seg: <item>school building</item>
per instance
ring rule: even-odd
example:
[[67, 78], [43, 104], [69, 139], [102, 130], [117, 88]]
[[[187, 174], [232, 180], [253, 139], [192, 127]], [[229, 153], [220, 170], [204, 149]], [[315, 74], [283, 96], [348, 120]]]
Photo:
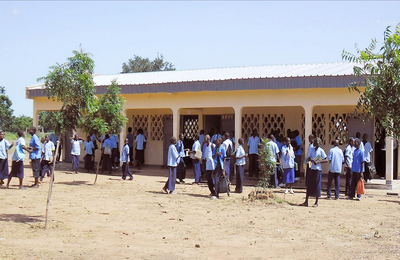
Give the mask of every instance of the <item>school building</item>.
[[[307, 151], [309, 134], [314, 133], [324, 141], [322, 147], [327, 154], [334, 139], [339, 139], [343, 150], [349, 137], [355, 137], [355, 132], [367, 133], [374, 150], [373, 160], [375, 161], [376, 143], [385, 148], [385, 156], [378, 161], [383, 167], [387, 185], [392, 185], [397, 176], [397, 164], [399, 157], [392, 138], [384, 138], [382, 128], [372, 119], [364, 124], [354, 113], [359, 94], [348, 91], [348, 84], [359, 80], [353, 74], [353, 63], [332, 63], [330, 64], [311, 64], [247, 67], [175, 71], [152, 72], [94, 76], [97, 94], [103, 94], [114, 78], [121, 88], [121, 93], [126, 100], [124, 111], [129, 121], [120, 136], [120, 147], [126, 135], [127, 129], [130, 125], [135, 133], [141, 127], [147, 139], [147, 146], [145, 152], [146, 164], [157, 165], [164, 165], [170, 137], [183, 132], [187, 140], [191, 140], [194, 134], [204, 129], [207, 134], [211, 128], [227, 131], [234, 131], [236, 140], [240, 137], [244, 138], [246, 143], [254, 128], [262, 138], [272, 131], [278, 131], [285, 136], [288, 129], [299, 130], [303, 143], [303, 150]], [[60, 110], [61, 104], [48, 99], [43, 90], [43, 85], [26, 87], [26, 97], [33, 100], [34, 115], [33, 122], [36, 127], [38, 123], [38, 113], [43, 110]], [[66, 141], [64, 158], [68, 157], [70, 147]], [[324, 164], [323, 172], [328, 172], [328, 165]]]

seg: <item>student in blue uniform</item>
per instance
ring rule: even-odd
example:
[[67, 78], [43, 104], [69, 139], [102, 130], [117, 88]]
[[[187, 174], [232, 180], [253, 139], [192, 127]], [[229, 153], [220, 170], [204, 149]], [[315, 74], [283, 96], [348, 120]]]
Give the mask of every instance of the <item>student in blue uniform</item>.
[[285, 194], [289, 192], [292, 194], [294, 193], [292, 187], [292, 186], [295, 181], [294, 161], [295, 157], [294, 150], [291, 144], [291, 141], [289, 137], [284, 138], [284, 145], [281, 150], [281, 155], [283, 171], [283, 180], [282, 180], [286, 187]]
[[[361, 143], [362, 143], [360, 139], [355, 139], [354, 144], [355, 149], [353, 153], [352, 172], [353, 172], [352, 176], [351, 187], [349, 194], [349, 199], [353, 199], [355, 196], [357, 192], [357, 186], [358, 182], [362, 177], [363, 179], [363, 170], [365, 162], [364, 153], [364, 149], [363, 151], [361, 147]], [[357, 200], [361, 201], [361, 194], [357, 194]]]
[[28, 152], [29, 152], [25, 145], [24, 133], [22, 130], [18, 130], [17, 134], [19, 138], [17, 140], [15, 146], [15, 150], [12, 156], [12, 168], [8, 178], [7, 186], [5, 187], [9, 188], [10, 180], [11, 182], [12, 177], [17, 177], [19, 180], [19, 189], [24, 189], [23, 185], [24, 173], [24, 166], [23, 161], [24, 163], [25, 154], [24, 150]]
[[249, 161], [249, 177], [253, 177], [254, 176], [258, 178], [259, 173], [258, 158], [258, 146], [260, 143], [260, 139], [258, 136], [257, 130], [255, 129], [254, 129], [251, 136], [248, 139], [248, 144], [247, 142], [248, 147]]
[[88, 173], [90, 170], [94, 170], [94, 154], [95, 148], [94, 144], [90, 135], [87, 135], [87, 139], [84, 144], [85, 156], [84, 163], [85, 161], [84, 167], [87, 171]]
[[243, 189], [244, 175], [244, 166], [246, 163], [246, 157], [248, 156], [245, 152], [244, 148], [243, 147], [244, 142], [243, 138], [239, 138], [238, 140], [238, 144], [239, 144], [236, 150], [235, 156], [236, 158], [236, 183], [235, 192], [238, 193], [242, 193]]
[[176, 194], [175, 190], [176, 178], [176, 170], [178, 163], [180, 159], [180, 155], [177, 150], [175, 144], [176, 146], [177, 141], [176, 137], [171, 137], [170, 142], [171, 143], [168, 150], [167, 163], [169, 173], [169, 177], [162, 190], [166, 193], [172, 194]]
[[13, 143], [10, 144], [4, 137], [5, 133], [2, 131], [0, 131], [0, 185], [1, 187], [4, 183], [4, 179], [7, 179], [9, 174], [8, 159], [8, 150], [15, 144]]
[[71, 146], [72, 164], [72, 169], [75, 174], [78, 174], [79, 163], [80, 151], [80, 145], [82, 144], [84, 140], [81, 138], [80, 138], [76, 133], [72, 139], [71, 137], [71, 141], [72, 147]]
[[213, 151], [213, 155], [215, 168], [213, 176], [213, 178], [214, 194], [212, 198], [217, 197], [215, 198], [219, 198], [219, 182], [220, 178], [223, 174], [224, 166], [224, 160], [226, 156], [226, 152], [225, 148], [222, 144], [222, 138], [217, 138], [215, 147]]
[[136, 144], [136, 152], [135, 157], [138, 169], [140, 171], [145, 161], [144, 152], [146, 140], [143, 134], [143, 129], [138, 129], [138, 133], [135, 140]]
[[184, 180], [186, 176], [186, 165], [184, 161], [185, 154], [184, 143], [183, 144], [184, 138], [184, 136], [181, 132], [179, 135], [179, 140], [177, 141], [176, 148], [178, 152], [180, 155], [180, 161], [178, 162], [177, 171], [177, 178], [179, 179], [179, 183], [181, 183], [182, 184], [186, 182]]
[[315, 205], [314, 203], [313, 207], [318, 207], [318, 200], [321, 195], [321, 190], [322, 168], [321, 163], [326, 163], [328, 162], [326, 154], [322, 148], [320, 147], [321, 143], [321, 139], [317, 137], [314, 141], [314, 149], [311, 149], [311, 151], [308, 158], [307, 157], [307, 161], [312, 163], [311, 169], [307, 178], [306, 189], [307, 187], [306, 195], [306, 199], [304, 203], [300, 204], [302, 206], [308, 206], [308, 202], [309, 196], [315, 196], [316, 198]]
[[120, 162], [122, 162], [122, 179], [125, 180], [127, 176], [129, 176], [129, 180], [133, 180], [133, 177], [130, 171], [130, 168], [128, 164], [130, 160], [129, 151], [130, 153], [129, 140], [127, 137], [125, 140], [125, 144], [122, 150], [121, 156], [120, 158]]
[[104, 171], [108, 171], [110, 175], [111, 174], [112, 174], [111, 155], [112, 152], [111, 147], [111, 143], [109, 134], [106, 134], [103, 140], [102, 149], [102, 174]]
[[192, 150], [190, 152], [190, 156], [192, 160], [193, 164], [194, 174], [194, 181], [192, 184], [198, 185], [200, 182], [201, 173], [200, 166], [200, 159], [195, 158], [194, 156], [201, 146], [199, 140], [199, 135], [197, 134], [195, 134], [194, 139], [195, 140], [192, 146]]
[[43, 180], [47, 173], [48, 178], [53, 172], [53, 165], [52, 163], [54, 159], [55, 147], [48, 134], [46, 135], [45, 136], [45, 142], [43, 146], [43, 150], [42, 165], [42, 169], [40, 178], [40, 182], [43, 181]]
[[333, 143], [334, 147], [330, 149], [329, 154], [328, 152], [329, 170], [328, 178], [327, 191], [327, 198], [330, 199], [331, 197], [331, 187], [332, 181], [334, 178], [335, 182], [335, 199], [337, 200], [339, 199], [340, 179], [340, 174], [341, 174], [344, 161], [343, 151], [339, 148], [339, 142], [336, 138]]
[[35, 180], [34, 184], [30, 187], [37, 188], [39, 187], [40, 167], [41, 151], [41, 143], [37, 135], [36, 134], [36, 129], [35, 127], [31, 127], [28, 133], [32, 136], [29, 143], [29, 147], [28, 149], [30, 153], [30, 157], [31, 161], [33, 175]]

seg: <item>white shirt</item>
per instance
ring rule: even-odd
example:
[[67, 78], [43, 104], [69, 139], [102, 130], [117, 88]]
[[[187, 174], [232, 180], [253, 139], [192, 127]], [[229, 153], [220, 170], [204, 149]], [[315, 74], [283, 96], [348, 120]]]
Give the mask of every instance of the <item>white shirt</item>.
[[227, 139], [222, 143], [223, 147], [224, 145], [225, 151], [229, 151], [228, 150], [229, 145], [231, 148], [231, 153], [233, 153], [233, 144], [231, 140]]
[[[236, 158], [241, 157], [245, 155], [245, 153], [244, 149], [242, 145], [239, 145], [236, 150]], [[236, 160], [236, 165], [245, 165], [246, 160], [245, 157], [241, 158]]]
[[24, 153], [24, 149], [23, 151], [22, 146], [26, 146], [25, 141], [26, 140], [22, 137], [19, 137], [16, 142], [15, 146], [15, 150], [12, 156], [12, 161], [18, 161], [21, 159], [18, 157], [18, 153], [17, 149], [21, 149], [19, 151], [20, 153]]
[[[312, 149], [310, 154], [309, 155], [310, 158], [315, 160], [318, 156], [321, 159], [326, 159], [327, 157], [326, 153], [324, 151], [321, 147], [316, 148], [318, 149]], [[322, 171], [322, 168], [321, 163], [316, 164], [316, 166], [313, 162], [311, 168], [313, 170], [317, 170]]]
[[54, 143], [51, 141], [49, 141], [44, 143], [44, 152], [43, 150], [44, 155], [43, 159], [47, 161], [49, 161], [51, 157], [52, 155], [53, 157], [53, 152], [55, 149]]
[[353, 153], [355, 149], [355, 147], [350, 146], [352, 145], [347, 145], [345, 149], [345, 159], [348, 165], [348, 167], [346, 166], [348, 168], [352, 168], [353, 157]]
[[207, 146], [206, 144], [204, 155], [205, 160], [206, 158], [206, 170], [215, 170], [215, 163], [213, 157], [212, 159], [213, 151], [215, 144], [211, 143]]
[[266, 143], [266, 147], [268, 147], [268, 150], [269, 148], [272, 154], [270, 159], [275, 162], [277, 161], [277, 156], [279, 153], [280, 152], [277, 144], [271, 140], [270, 141]]
[[177, 150], [175, 145], [174, 144], [170, 144], [168, 151], [167, 164], [168, 166], [173, 167], [177, 167], [178, 164], [179, 154]]
[[4, 138], [0, 141], [0, 159], [7, 159], [7, 151], [10, 147], [11, 146], [9, 142]]
[[80, 140], [73, 140], [75, 139], [71, 140], [72, 145], [71, 152], [72, 155], [80, 155], [80, 144], [84, 141]]
[[[192, 151], [196, 151], [200, 149], [200, 144], [199, 140], [197, 140], [193, 143], [192, 147]], [[193, 159], [197, 159], [195, 158], [193, 153], [191, 153], [190, 158]]]
[[364, 156], [365, 162], [370, 163], [371, 161], [371, 153], [373, 150], [371, 145], [370, 142], [366, 142], [364, 146]]

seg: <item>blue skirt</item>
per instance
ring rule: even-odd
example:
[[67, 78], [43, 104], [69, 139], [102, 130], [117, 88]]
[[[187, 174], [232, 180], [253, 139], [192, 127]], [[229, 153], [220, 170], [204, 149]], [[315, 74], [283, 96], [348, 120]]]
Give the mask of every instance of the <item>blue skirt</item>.
[[24, 178], [24, 165], [22, 160], [18, 161], [12, 161], [12, 168], [10, 174], [11, 177], [16, 177], [22, 179]]
[[7, 158], [5, 159], [0, 159], [0, 180], [3, 180], [8, 178], [9, 171], [8, 166], [8, 160]]
[[319, 197], [321, 196], [321, 185], [322, 171], [318, 170], [313, 170], [311, 169], [308, 174], [306, 181], [307, 193], [308, 196], [312, 196]]
[[294, 183], [295, 181], [295, 173], [294, 168], [286, 168], [288, 169], [284, 169], [283, 179], [283, 183]]

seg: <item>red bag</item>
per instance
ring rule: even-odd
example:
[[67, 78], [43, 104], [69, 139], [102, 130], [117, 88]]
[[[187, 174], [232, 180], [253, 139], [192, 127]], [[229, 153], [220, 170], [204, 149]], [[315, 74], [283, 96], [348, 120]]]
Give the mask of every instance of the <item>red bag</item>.
[[357, 194], [360, 194], [361, 195], [365, 193], [364, 182], [362, 178], [361, 177], [357, 184]]

